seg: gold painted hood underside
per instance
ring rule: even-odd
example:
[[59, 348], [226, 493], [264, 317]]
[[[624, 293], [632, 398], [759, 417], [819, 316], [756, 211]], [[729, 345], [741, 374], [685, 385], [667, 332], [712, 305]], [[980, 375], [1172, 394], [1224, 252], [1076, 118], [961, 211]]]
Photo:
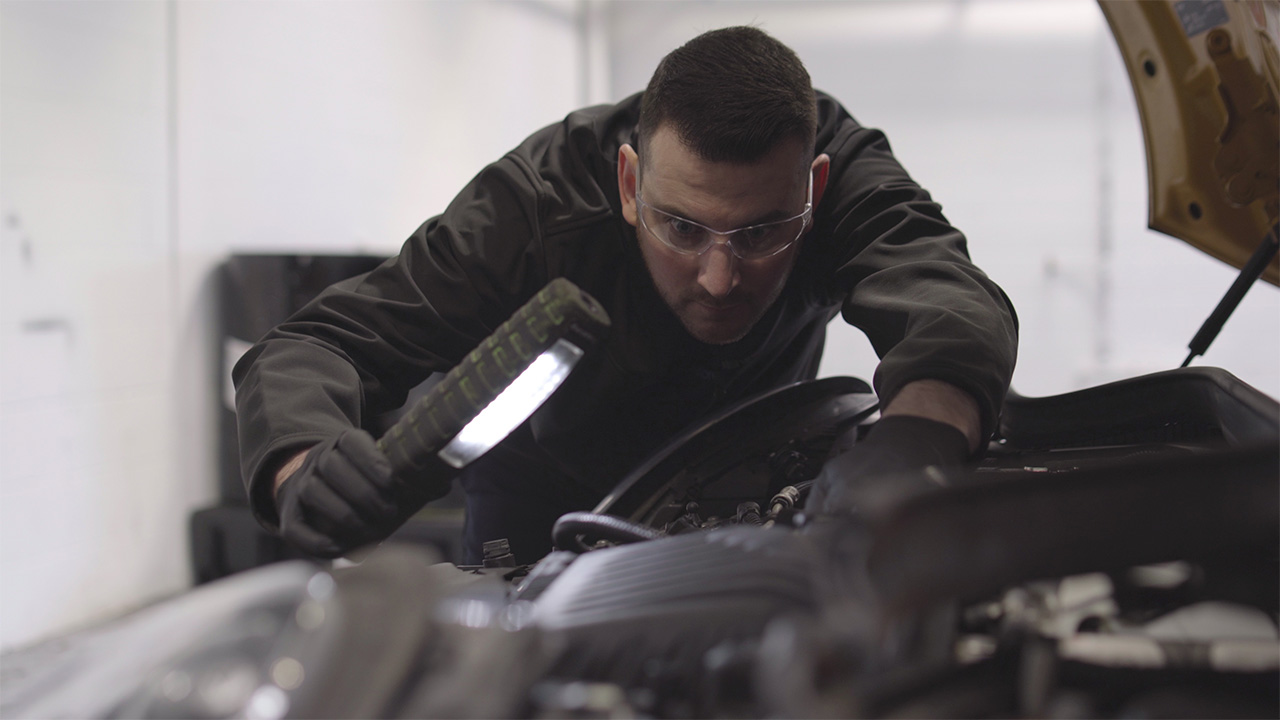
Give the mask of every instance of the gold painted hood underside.
[[[1277, 223], [1280, 212], [1280, 115], [1276, 109], [1280, 70], [1276, 39], [1280, 31], [1280, 0], [1098, 0], [1124, 58], [1138, 105], [1144, 133], [1149, 181], [1149, 227], [1179, 239], [1239, 269]], [[1263, 279], [1280, 286], [1280, 261], [1277, 257], [1263, 272]]]

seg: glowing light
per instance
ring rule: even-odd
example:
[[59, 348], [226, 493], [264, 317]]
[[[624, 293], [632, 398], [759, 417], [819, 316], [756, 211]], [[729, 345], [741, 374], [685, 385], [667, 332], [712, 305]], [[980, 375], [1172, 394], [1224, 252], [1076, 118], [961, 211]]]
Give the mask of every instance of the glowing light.
[[310, 578], [307, 584], [307, 592], [314, 600], [323, 602], [329, 599], [333, 594], [336, 587], [336, 583], [328, 573], [320, 572]]
[[273, 685], [265, 685], [258, 688], [253, 694], [245, 710], [245, 716], [251, 720], [278, 720], [284, 717], [289, 707], [289, 698], [284, 691]]
[[567, 340], [561, 339], [537, 358], [501, 393], [455, 436], [439, 453], [439, 458], [455, 468], [461, 469], [485, 453], [508, 435], [540, 406], [564, 380], [583, 354], [582, 350]]
[[305, 672], [301, 663], [292, 657], [283, 657], [276, 661], [271, 668], [270, 673], [273, 681], [281, 688], [285, 690], [294, 690], [301, 685], [305, 677]]

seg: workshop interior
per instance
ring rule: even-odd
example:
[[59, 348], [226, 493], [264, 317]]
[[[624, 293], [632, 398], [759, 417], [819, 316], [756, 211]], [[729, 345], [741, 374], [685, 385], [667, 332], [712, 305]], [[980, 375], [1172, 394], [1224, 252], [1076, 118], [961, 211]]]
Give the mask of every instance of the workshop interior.
[[[1280, 2], [1247, 0], [686, 0], [338, 0], [319, 2], [0, 0], [0, 618], [0, 713], [7, 717], [1272, 717], [1280, 715], [1280, 264], [1276, 261], [1280, 150]], [[698, 423], [636, 467], [594, 511], [561, 518], [552, 555], [519, 567], [495, 545], [482, 567], [459, 567], [463, 503], [457, 488], [416, 515], [380, 549], [331, 564], [304, 557], [253, 519], [240, 473], [230, 369], [255, 341], [331, 284], [375, 268], [474, 174], [534, 130], [583, 105], [616, 101], [643, 88], [656, 61], [695, 33], [753, 23], [797, 50], [819, 88], [839, 98], [863, 124], [884, 129], [897, 156], [968, 238], [971, 256], [1011, 297], [1021, 325], [1018, 364], [996, 437], [973, 471], [933, 486], [870, 486], [858, 522], [807, 526], [800, 501], [839, 433], [876, 422], [875, 350], [837, 317], [817, 380], [767, 393]], [[376, 425], [391, 438], [415, 407], [464, 373], [431, 379]]]

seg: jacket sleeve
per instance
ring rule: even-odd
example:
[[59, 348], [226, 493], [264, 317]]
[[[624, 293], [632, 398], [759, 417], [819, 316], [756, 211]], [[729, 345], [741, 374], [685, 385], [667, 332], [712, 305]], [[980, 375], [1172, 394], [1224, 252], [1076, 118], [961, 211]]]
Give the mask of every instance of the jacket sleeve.
[[832, 156], [828, 189], [820, 204], [814, 232], [824, 267], [842, 301], [843, 319], [865, 332], [881, 360], [872, 382], [883, 404], [888, 404], [903, 386], [916, 379], [944, 380], [969, 392], [979, 404], [984, 438], [992, 435], [1015, 366], [1018, 328], [1013, 306], [1002, 290], [969, 260], [965, 236], [950, 225], [928, 192], [915, 183], [894, 157], [885, 136], [878, 130], [863, 128], [832, 99], [820, 94], [819, 148]]
[[406, 241], [399, 255], [367, 274], [334, 285], [255, 344], [233, 369], [242, 470], [255, 516], [270, 528], [278, 524], [272, 495], [273, 473], [289, 456], [346, 429], [363, 426], [372, 416], [400, 407], [408, 391], [433, 372], [449, 370], [546, 282], [536, 217], [537, 198], [525, 171], [508, 157], [486, 168], [458, 195], [443, 214], [426, 222]]

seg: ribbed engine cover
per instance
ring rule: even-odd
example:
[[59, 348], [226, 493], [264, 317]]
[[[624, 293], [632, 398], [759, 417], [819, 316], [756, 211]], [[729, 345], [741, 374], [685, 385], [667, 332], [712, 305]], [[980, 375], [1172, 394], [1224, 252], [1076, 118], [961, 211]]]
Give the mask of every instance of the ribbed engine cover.
[[563, 634], [567, 642], [556, 675], [643, 685], [676, 675], [687, 681], [695, 679], [706, 651], [717, 644], [757, 639], [770, 619], [783, 614], [814, 612], [816, 603], [811, 553], [803, 539], [788, 531], [742, 527], [668, 538], [588, 553], [575, 560], [535, 602], [534, 622], [549, 633]]

